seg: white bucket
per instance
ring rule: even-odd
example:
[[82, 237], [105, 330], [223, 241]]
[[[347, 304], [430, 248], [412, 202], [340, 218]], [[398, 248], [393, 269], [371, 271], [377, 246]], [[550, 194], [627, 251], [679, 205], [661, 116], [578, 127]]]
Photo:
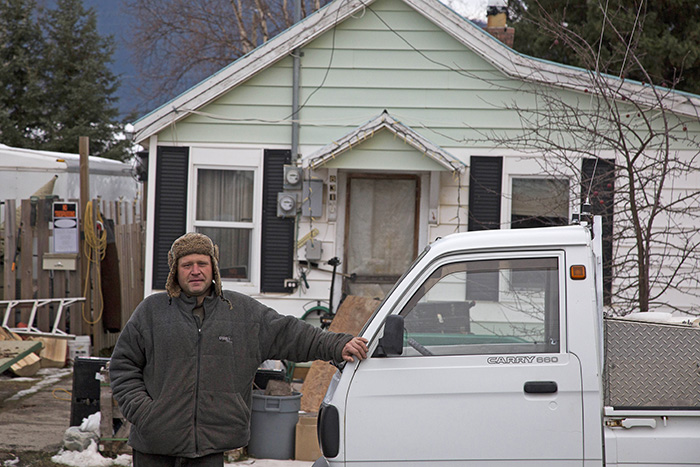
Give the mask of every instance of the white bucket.
[[76, 336], [74, 340], [68, 340], [68, 358], [69, 364], [73, 364], [76, 357], [89, 357], [91, 354], [90, 347], [91, 343], [90, 336]]

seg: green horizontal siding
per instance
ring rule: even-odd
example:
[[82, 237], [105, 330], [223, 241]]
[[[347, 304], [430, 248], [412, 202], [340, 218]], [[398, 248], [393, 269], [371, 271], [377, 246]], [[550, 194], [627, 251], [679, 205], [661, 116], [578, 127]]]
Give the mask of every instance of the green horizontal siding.
[[442, 171], [446, 169], [431, 158], [407, 144], [399, 137], [386, 129], [378, 132], [371, 138], [357, 145], [337, 158], [326, 163], [325, 167], [330, 168], [392, 170], [399, 168], [403, 170], [430, 171]]
[[419, 50], [426, 52], [435, 51], [450, 51], [460, 53], [465, 48], [454, 39], [444, 40], [448, 37], [444, 31], [388, 31], [358, 30], [346, 30], [338, 29], [333, 40], [332, 36], [324, 35], [309, 45], [308, 49], [319, 48], [330, 48], [334, 46], [338, 50], [361, 50], [396, 51], [413, 50], [416, 44], [420, 44]]
[[[399, 0], [378, 0], [362, 14], [352, 17], [304, 47], [301, 60], [300, 121], [300, 145], [324, 146], [387, 110], [390, 114], [446, 150], [496, 145], [486, 135], [516, 136], [522, 129], [520, 117], [512, 108], [537, 108], [536, 98], [530, 91], [544, 88], [509, 78]], [[291, 145], [291, 138], [292, 58], [286, 57], [201, 109], [201, 114], [191, 116], [161, 132], [158, 137], [162, 143], [175, 142], [268, 145]], [[592, 101], [591, 95], [551, 88], [547, 91], [556, 93], [574, 108], [588, 108]], [[700, 134], [698, 126], [695, 122], [688, 130], [693, 134]]]
[[[399, 50], [363, 49], [344, 49], [337, 47], [332, 49], [332, 44], [327, 44], [321, 48], [314, 48], [314, 43], [305, 48], [302, 63], [305, 68], [318, 68], [325, 69], [331, 61], [334, 68], [351, 69], [375, 68], [379, 69], [394, 70], [408, 69], [413, 70], [434, 70], [439, 63], [447, 72], [456, 69], [463, 69], [472, 72], [493, 71], [492, 66], [475, 54], [465, 52], [462, 45], [458, 51], [448, 51], [443, 49], [424, 51], [428, 58], [405, 46]], [[393, 58], [388, 63], [386, 60], [388, 53]]]

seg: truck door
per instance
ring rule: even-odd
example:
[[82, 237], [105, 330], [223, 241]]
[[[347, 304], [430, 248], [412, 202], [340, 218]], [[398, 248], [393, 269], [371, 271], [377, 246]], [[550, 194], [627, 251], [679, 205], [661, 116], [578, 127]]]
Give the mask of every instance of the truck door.
[[405, 342], [402, 356], [371, 357], [360, 364], [350, 385], [345, 410], [345, 460], [353, 465], [417, 465], [580, 466], [583, 457], [582, 390], [580, 364], [575, 355], [567, 353], [564, 322], [565, 267], [563, 251], [497, 256], [445, 258], [426, 271], [415, 288], [403, 297], [393, 312], [405, 316]]

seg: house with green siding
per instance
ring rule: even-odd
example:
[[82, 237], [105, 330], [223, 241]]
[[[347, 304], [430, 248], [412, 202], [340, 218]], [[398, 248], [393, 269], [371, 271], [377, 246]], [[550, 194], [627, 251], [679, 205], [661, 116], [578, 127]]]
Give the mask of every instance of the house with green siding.
[[[135, 140], [148, 151], [146, 294], [163, 289], [168, 274], [167, 253], [173, 240], [189, 230], [207, 233], [220, 247], [223, 287], [254, 296], [282, 313], [301, 316], [308, 307], [332, 299], [334, 308], [345, 294], [382, 298], [419, 253], [436, 238], [463, 231], [567, 223], [591, 193], [589, 180], [596, 178], [606, 181], [595, 188], [596, 208], [612, 228], [615, 212], [601, 208], [613, 194], [615, 175], [609, 160], [616, 158], [615, 150], [604, 146], [574, 155], [566, 162], [555, 162], [548, 147], [523, 136], [541, 116], [541, 100], [555, 97], [570, 109], [594, 107], [598, 103], [590, 72], [523, 56], [436, 0], [336, 0], [135, 123]], [[664, 98], [687, 132], [698, 133], [699, 97], [670, 91]], [[639, 83], [621, 82], [615, 87], [640, 105], [654, 100], [649, 87]], [[562, 140], [572, 139], [573, 130], [559, 128]], [[692, 154], [698, 150], [685, 144], [677, 150]]]

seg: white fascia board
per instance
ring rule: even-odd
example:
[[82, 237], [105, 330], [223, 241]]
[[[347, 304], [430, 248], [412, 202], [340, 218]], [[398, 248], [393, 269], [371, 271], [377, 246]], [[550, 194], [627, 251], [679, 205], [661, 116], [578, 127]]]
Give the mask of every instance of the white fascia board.
[[333, 142], [303, 158], [304, 164], [315, 170], [325, 163], [357, 145], [373, 137], [376, 132], [385, 129], [392, 132], [407, 144], [429, 157], [449, 171], [460, 172], [466, 167], [464, 163], [440, 147], [431, 142], [410, 128], [394, 119], [388, 112], [384, 111], [377, 117], [360, 126], [337, 141]]
[[313, 40], [331, 28], [375, 1], [375, 0], [344, 0], [333, 2], [276, 36], [207, 79], [134, 123], [135, 141], [140, 142], [159, 132], [171, 124], [188, 116], [190, 112], [198, 109], [290, 54], [293, 50], [302, 46]]
[[[147, 190], [146, 198], [147, 202], [146, 215], [145, 255], [144, 266], [144, 297], [151, 295], [154, 291], [153, 286], [153, 272], [154, 266], [153, 261], [155, 233], [155, 215], [156, 181], [154, 175], [151, 182], [146, 185]], [[149, 143], [148, 174], [156, 174], [158, 139], [158, 135], [151, 135]]]

